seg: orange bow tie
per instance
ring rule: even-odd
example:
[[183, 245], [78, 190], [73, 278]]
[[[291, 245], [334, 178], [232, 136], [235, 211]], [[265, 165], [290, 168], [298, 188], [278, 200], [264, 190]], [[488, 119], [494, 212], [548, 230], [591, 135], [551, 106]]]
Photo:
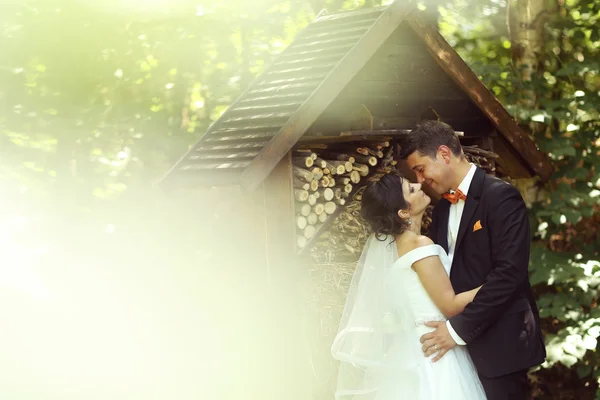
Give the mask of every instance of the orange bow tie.
[[458, 189], [452, 193], [448, 193], [442, 194], [443, 198], [447, 199], [451, 204], [455, 204], [460, 200], [466, 201], [466, 195], [459, 189]]

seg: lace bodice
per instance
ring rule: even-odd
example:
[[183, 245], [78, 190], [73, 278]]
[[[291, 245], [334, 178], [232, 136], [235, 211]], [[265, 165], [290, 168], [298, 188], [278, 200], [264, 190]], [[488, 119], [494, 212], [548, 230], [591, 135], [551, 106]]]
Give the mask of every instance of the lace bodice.
[[[408, 298], [408, 304], [403, 304], [407, 301], [397, 301], [395, 305], [398, 307], [409, 307], [414, 317], [415, 325], [419, 326], [428, 321], [445, 321], [446, 318], [431, 299], [422, 284], [417, 274], [411, 267], [416, 262], [424, 258], [432, 256], [439, 256], [447, 274], [450, 269], [450, 260], [442, 247], [434, 244], [416, 248], [400, 257], [394, 264], [390, 272], [391, 287], [395, 288], [394, 291], [399, 290], [404, 291], [403, 299]], [[396, 296], [399, 300], [401, 296]]]

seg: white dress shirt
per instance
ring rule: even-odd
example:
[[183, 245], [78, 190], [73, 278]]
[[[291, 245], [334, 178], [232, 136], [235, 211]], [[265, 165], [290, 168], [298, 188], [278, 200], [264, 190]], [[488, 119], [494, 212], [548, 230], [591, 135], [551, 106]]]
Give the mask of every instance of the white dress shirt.
[[[451, 264], [454, 256], [455, 246], [462, 216], [465, 204], [465, 201], [460, 200], [456, 203], [450, 205], [448, 223], [448, 254]], [[472, 163], [471, 166], [465, 177], [458, 187], [464, 194], [468, 196], [468, 192], [474, 175], [476, 171], [476, 166]], [[458, 345], [466, 345], [466, 344], [455, 331], [452, 327], [449, 320], [446, 324], [451, 336]]]

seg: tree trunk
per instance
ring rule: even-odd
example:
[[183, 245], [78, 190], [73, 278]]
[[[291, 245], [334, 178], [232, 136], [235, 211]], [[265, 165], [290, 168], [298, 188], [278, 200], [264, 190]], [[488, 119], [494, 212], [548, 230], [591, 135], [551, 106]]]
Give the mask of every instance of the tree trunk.
[[534, 90], [530, 87], [530, 83], [534, 75], [541, 72], [543, 65], [540, 58], [543, 51], [544, 41], [544, 24], [549, 12], [547, 0], [510, 0], [507, 5], [508, 20], [508, 24], [511, 43], [511, 55], [517, 70], [520, 74], [521, 79], [524, 83], [525, 88], [522, 94], [521, 106], [531, 109], [535, 107], [536, 103], [536, 95]]
[[[551, 9], [547, 0], [509, 0], [507, 7], [507, 19], [511, 43], [511, 56], [523, 84], [518, 103], [520, 107], [531, 111], [537, 107], [537, 95], [532, 85], [532, 78], [543, 74], [543, 63], [542, 56], [545, 42], [544, 25], [549, 15]], [[515, 182], [528, 206], [539, 199], [540, 186], [535, 179], [522, 179]], [[529, 127], [532, 132], [548, 129], [545, 125], [530, 121]]]

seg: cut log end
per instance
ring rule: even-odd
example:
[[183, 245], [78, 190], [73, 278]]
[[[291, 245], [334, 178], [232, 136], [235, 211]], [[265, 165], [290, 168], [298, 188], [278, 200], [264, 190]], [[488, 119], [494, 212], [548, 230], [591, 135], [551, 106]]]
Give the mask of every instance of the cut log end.
[[321, 168], [322, 169], [327, 168], [327, 162], [324, 160], [318, 157], [314, 159], [316, 166]]
[[304, 203], [304, 204], [299, 205], [298, 210], [301, 215], [306, 217], [307, 216], [311, 213], [312, 209], [312, 207], [308, 204]]
[[337, 207], [336, 203], [330, 201], [324, 204], [324, 212], [330, 215], [334, 213], [337, 208]]
[[[317, 203], [313, 208], [314, 213], [318, 215], [320, 215], [324, 213], [325, 211], [325, 207], [323, 203]], [[308, 215], [310, 214], [310, 210], [307, 214]]]
[[305, 169], [294, 166], [293, 168], [293, 172], [295, 176], [302, 179], [307, 182], [311, 182], [313, 179], [313, 174], [309, 171]]
[[303, 202], [307, 200], [309, 196], [309, 192], [306, 190], [298, 189], [294, 189], [294, 195], [296, 200], [300, 202]]
[[315, 168], [312, 168], [311, 173], [313, 174], [313, 178], [314, 180], [318, 180], [322, 178], [324, 174], [322, 168], [317, 167], [313, 167]]
[[294, 157], [292, 160], [293, 164], [299, 167], [304, 168], [309, 168], [313, 166], [314, 164], [314, 159], [310, 157]]
[[305, 248], [308, 242], [308, 240], [303, 236], [298, 236], [297, 239], [296, 243], [297, 247], [301, 249]]
[[[368, 176], [369, 172], [369, 166], [364, 164], [356, 163], [354, 163], [353, 166], [353, 170], [357, 172], [358, 172], [359, 175], [363, 177]], [[358, 182], [353, 182], [356, 183]]]
[[320, 195], [327, 201], [331, 201], [332, 200], [334, 196], [334, 192], [332, 189], [328, 187], [329, 188], [325, 188], [319, 191]]
[[304, 229], [303, 231], [304, 235], [305, 238], [310, 239], [315, 236], [316, 230], [315, 226], [311, 225], [307, 225]]
[[318, 190], [319, 186], [319, 180], [315, 180], [317, 179], [310, 181], [310, 190], [314, 192], [316, 192]]
[[299, 229], [304, 229], [307, 225], [307, 221], [306, 217], [302, 216], [297, 216], [296, 223]]

